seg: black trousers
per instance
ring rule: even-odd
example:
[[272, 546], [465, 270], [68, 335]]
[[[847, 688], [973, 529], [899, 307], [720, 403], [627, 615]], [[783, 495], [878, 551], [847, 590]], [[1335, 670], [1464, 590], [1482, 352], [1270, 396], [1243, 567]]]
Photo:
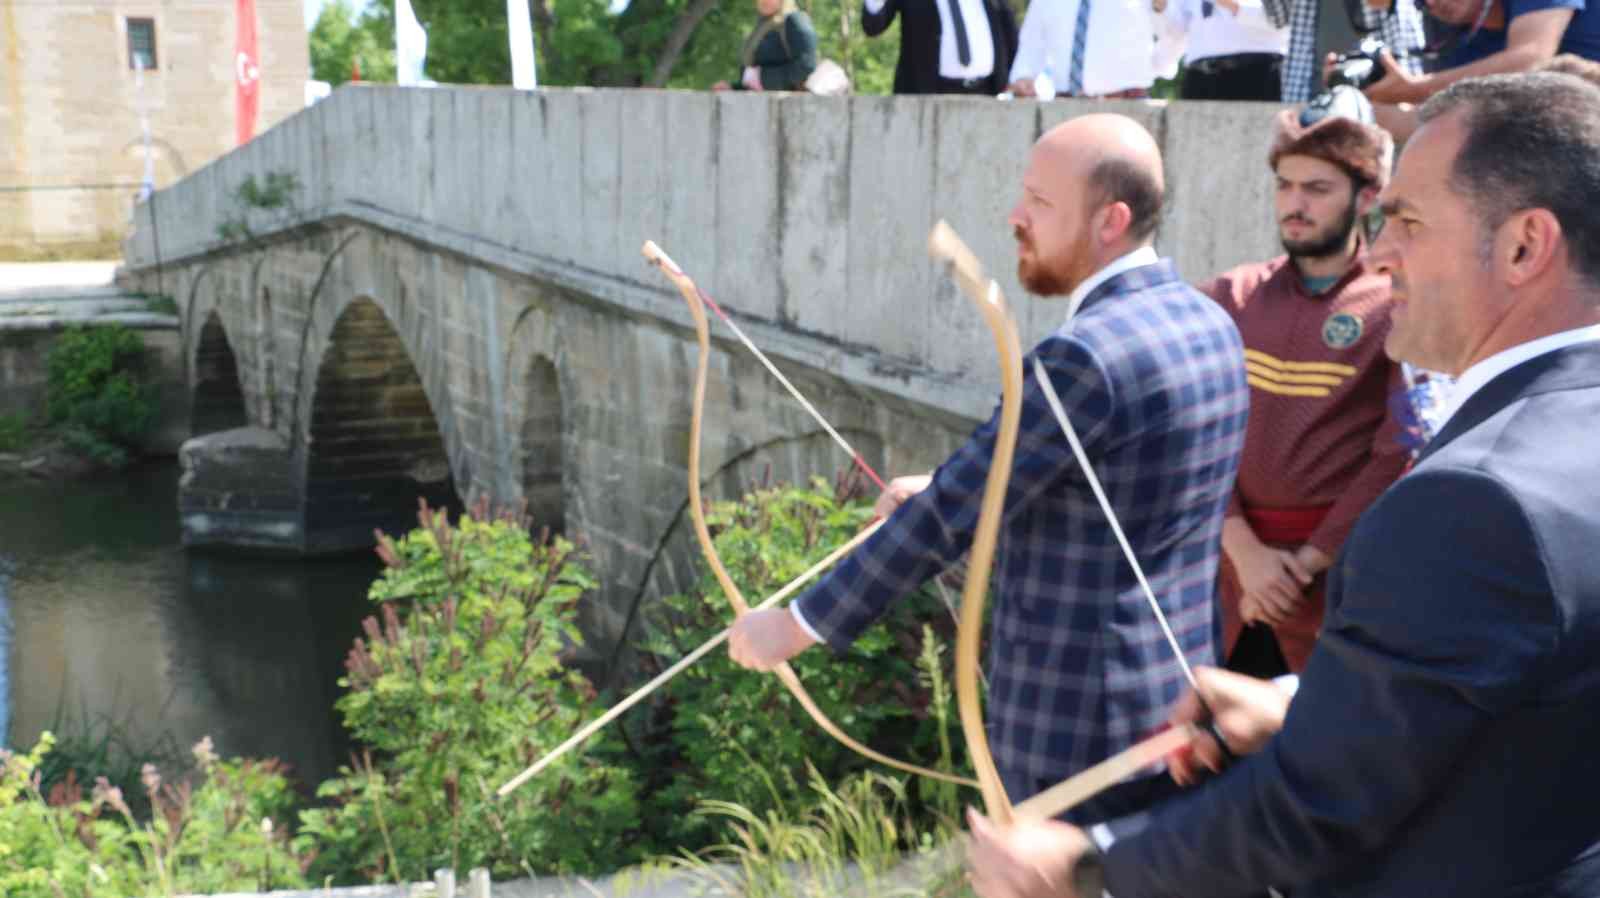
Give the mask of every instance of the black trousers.
[[1282, 56], [1268, 53], [1250, 53], [1203, 59], [1188, 65], [1184, 68], [1181, 98], [1195, 100], [1249, 100], [1275, 102], [1281, 101], [1281, 82]]

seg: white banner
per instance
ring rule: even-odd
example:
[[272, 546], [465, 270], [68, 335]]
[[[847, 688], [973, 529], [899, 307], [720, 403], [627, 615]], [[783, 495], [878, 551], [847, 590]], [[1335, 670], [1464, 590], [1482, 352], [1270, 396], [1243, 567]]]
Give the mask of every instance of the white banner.
[[527, 0], [507, 0], [508, 28], [514, 87], [518, 89], [537, 89], [537, 80], [534, 38]]

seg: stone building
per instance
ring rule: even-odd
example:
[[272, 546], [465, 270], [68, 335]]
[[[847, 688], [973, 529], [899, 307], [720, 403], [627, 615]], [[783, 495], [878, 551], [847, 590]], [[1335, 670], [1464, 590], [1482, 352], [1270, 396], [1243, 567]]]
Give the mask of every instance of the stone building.
[[[156, 186], [164, 187], [233, 148], [235, 141], [235, 0], [0, 0], [0, 259], [59, 253], [117, 255], [145, 169], [140, 109], [148, 110]], [[303, 106], [310, 57], [302, 0], [255, 0], [260, 86], [255, 133], [259, 134]], [[149, 64], [140, 90], [136, 57]]]

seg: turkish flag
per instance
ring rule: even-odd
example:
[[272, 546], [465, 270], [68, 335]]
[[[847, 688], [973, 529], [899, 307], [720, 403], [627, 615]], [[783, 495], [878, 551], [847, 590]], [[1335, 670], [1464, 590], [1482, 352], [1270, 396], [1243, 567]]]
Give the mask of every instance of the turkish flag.
[[235, 64], [236, 90], [236, 143], [242, 145], [253, 137], [258, 105], [260, 76], [255, 5], [254, 0], [236, 0], [236, 47]]

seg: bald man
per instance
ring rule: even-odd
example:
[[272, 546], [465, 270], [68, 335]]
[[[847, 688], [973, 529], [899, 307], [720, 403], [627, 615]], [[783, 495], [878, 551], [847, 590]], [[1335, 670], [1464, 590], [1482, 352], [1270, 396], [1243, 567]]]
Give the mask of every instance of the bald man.
[[[1165, 194], [1160, 153], [1149, 133], [1124, 116], [1090, 115], [1069, 121], [1046, 134], [1032, 151], [1010, 224], [1017, 242], [1019, 279], [1033, 295], [1059, 301], [1060, 328], [1035, 347], [1191, 664], [1213, 660], [1213, 586], [1219, 563], [1221, 527], [1242, 446], [1248, 398], [1241, 339], [1227, 313], [1184, 281], [1151, 247]], [[1183, 689], [1180, 668], [1036, 381], [1025, 378], [1021, 429], [998, 550], [990, 648], [988, 717], [995, 758], [1010, 797], [1019, 801], [1133, 744], [1159, 726]], [[879, 505], [890, 515], [884, 527], [789, 608], [749, 614], [736, 623], [729, 645], [736, 662], [766, 670], [820, 641], [841, 652], [893, 602], [957, 561], [970, 547], [997, 427], [998, 411], [929, 477], [897, 479]], [[1071, 819], [1090, 822], [1139, 811], [1171, 791], [1171, 779], [1153, 774], [1123, 785], [1075, 811]]]

